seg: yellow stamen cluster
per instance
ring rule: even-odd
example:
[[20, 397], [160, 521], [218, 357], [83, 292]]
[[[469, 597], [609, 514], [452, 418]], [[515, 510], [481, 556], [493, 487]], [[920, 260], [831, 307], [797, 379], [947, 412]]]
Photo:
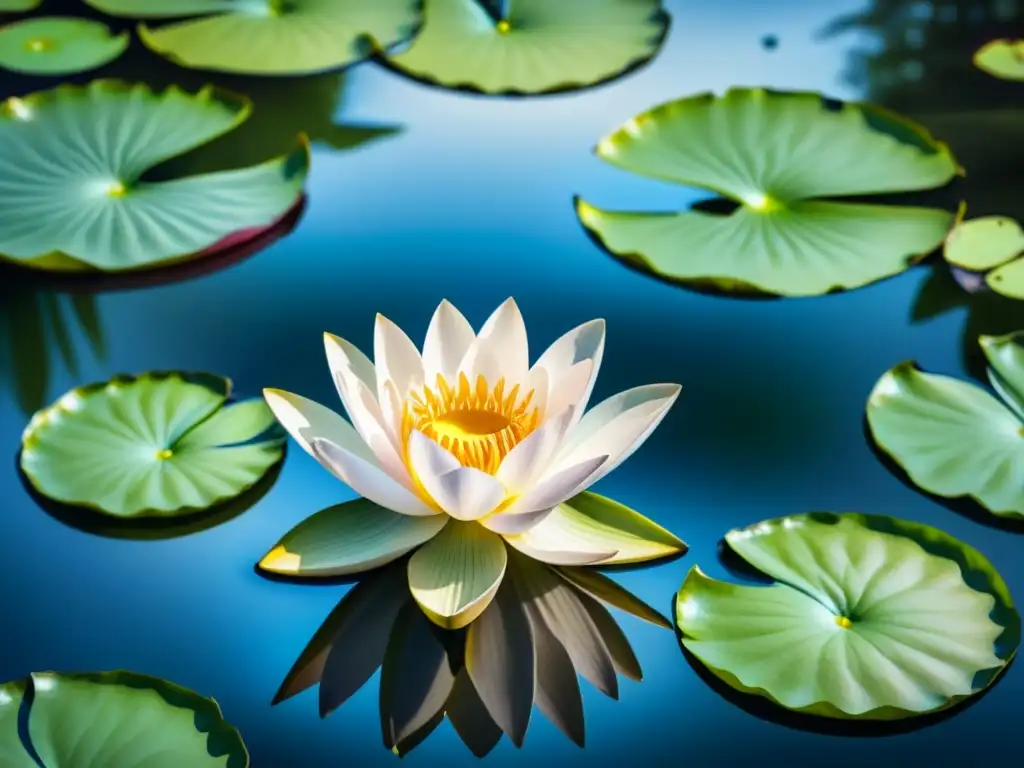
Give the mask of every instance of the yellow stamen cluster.
[[520, 385], [515, 385], [506, 394], [504, 377], [491, 388], [481, 374], [472, 386], [465, 373], [460, 373], [454, 386], [438, 374], [435, 386], [410, 393], [404, 407], [402, 421], [402, 437], [407, 455], [409, 438], [413, 430], [419, 430], [457, 458], [464, 467], [472, 467], [494, 475], [506, 455], [538, 426], [541, 416], [539, 408], [531, 406], [534, 395], [533, 389], [520, 396]]

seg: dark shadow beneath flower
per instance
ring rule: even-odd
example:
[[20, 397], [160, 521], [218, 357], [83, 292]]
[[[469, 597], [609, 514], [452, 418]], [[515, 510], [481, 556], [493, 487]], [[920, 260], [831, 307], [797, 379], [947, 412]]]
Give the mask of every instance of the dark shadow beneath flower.
[[877, 443], [872, 434], [866, 414], [862, 419], [862, 430], [866, 443], [874, 456], [898, 481], [908, 488], [928, 498], [935, 503], [974, 522], [999, 530], [1012, 533], [1024, 534], [1024, 519], [1015, 519], [996, 515], [986, 509], [969, 496], [950, 498], [939, 496], [926, 491], [915, 484], [904, 469], [899, 466]]
[[59, 523], [79, 531], [104, 538], [143, 541], [165, 540], [183, 537], [202, 532], [226, 523], [240, 516], [258, 503], [275, 484], [280, 474], [286, 454], [252, 487], [237, 497], [205, 510], [184, 517], [164, 518], [120, 519], [86, 508], [62, 503], [45, 497], [34, 488], [21, 469], [20, 450], [15, 459], [16, 471], [24, 489], [40, 508]]
[[417, 746], [447, 717], [472, 754], [483, 758], [506, 734], [517, 747], [523, 743], [534, 705], [576, 744], [585, 745], [583, 705], [577, 675], [582, 675], [610, 698], [618, 698], [618, 674], [638, 681], [643, 675], [630, 644], [598, 597], [660, 626], [669, 627], [669, 620], [600, 574], [580, 568], [552, 568], [509, 549], [507, 574], [490, 606], [466, 630], [443, 630], [428, 620], [410, 596], [406, 572], [409, 555], [362, 577], [325, 620], [284, 680], [272, 703], [278, 704], [319, 683], [319, 710], [322, 718], [342, 705], [380, 669], [380, 717], [384, 746], [402, 757]]

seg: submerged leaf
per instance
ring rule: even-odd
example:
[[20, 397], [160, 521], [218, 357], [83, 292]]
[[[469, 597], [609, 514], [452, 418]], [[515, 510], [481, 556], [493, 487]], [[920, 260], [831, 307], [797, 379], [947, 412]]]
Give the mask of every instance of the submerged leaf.
[[389, 64], [404, 74], [442, 87], [467, 89], [487, 94], [533, 94], [582, 88], [620, 76], [651, 60], [660, 49], [669, 28], [669, 17], [658, 0], [511, 0], [503, 17], [489, 10], [485, 0], [425, 0], [424, 26], [407, 50], [388, 57]]
[[690, 571], [677, 597], [677, 619], [685, 647], [726, 683], [740, 691], [762, 695], [787, 708], [827, 717], [893, 720], [945, 708], [987, 687], [1012, 656], [1020, 639], [1020, 620], [999, 577], [979, 553], [934, 528], [889, 518], [847, 514], [812, 513], [773, 520], [727, 533], [727, 543], [743, 560], [779, 582], [771, 586], [734, 585], [709, 578], [696, 567]]
[[35, 490], [51, 499], [121, 518], [172, 517], [204, 510], [235, 497], [254, 486], [284, 456], [284, 441], [269, 409], [260, 400], [226, 404], [231, 382], [212, 375], [171, 372], [126, 376], [72, 390], [49, 407], [36, 413], [23, 433], [20, 466]]
[[303, 138], [289, 154], [252, 167], [164, 181], [143, 181], [142, 176], [153, 167], [227, 133], [247, 118], [252, 106], [246, 99], [208, 88], [189, 94], [173, 86], [158, 94], [145, 85], [98, 79], [85, 86], [66, 85], [7, 101], [0, 105], [0, 161], [10, 170], [0, 178], [0, 254], [23, 265], [40, 269], [124, 271], [209, 253], [239, 234], [268, 227], [286, 215], [300, 197], [309, 167], [308, 145]]
[[845, 104], [833, 108], [821, 95], [736, 88], [721, 96], [702, 94], [663, 104], [637, 116], [599, 143], [597, 156], [630, 172], [714, 192], [740, 204], [729, 216], [691, 210], [675, 213], [608, 212], [579, 199], [576, 210], [582, 223], [612, 252], [665, 279], [685, 284], [790, 296], [810, 296], [859, 287], [899, 273], [940, 245], [956, 218], [950, 211], [909, 206], [846, 202], [832, 198], [934, 189], [948, 182], [960, 171], [948, 147], [932, 138], [921, 126], [867, 104]]

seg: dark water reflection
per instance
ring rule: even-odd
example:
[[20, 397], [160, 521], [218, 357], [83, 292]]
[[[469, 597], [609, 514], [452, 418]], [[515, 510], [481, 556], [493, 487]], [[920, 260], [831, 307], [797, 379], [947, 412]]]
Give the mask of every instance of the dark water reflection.
[[[918, 51], [944, 61], [903, 89], [886, 86], [886, 72], [904, 71], [905, 51], [866, 68], [861, 82], [843, 79], [858, 50], [900, 50], [898, 18], [930, 3], [871, 3], [868, 23], [827, 39], [816, 36], [832, 19], [866, 5], [858, 0], [673, 1], [674, 26], [662, 56], [627, 80], [579, 94], [517, 101], [492, 100], [424, 88], [368, 65], [339, 78], [224, 84], [258, 94], [251, 137], [195, 160], [197, 168], [278, 155], [299, 129], [311, 134], [314, 155], [307, 210], [295, 232], [254, 257], [189, 281], [90, 296], [41, 298], [0, 276], [4, 327], [18, 351], [0, 369], [0, 435], [11, 459], [0, 473], [5, 556], [0, 562], [0, 591], [10, 624], [4, 635], [0, 680], [42, 669], [129, 669], [170, 679], [216, 698], [246, 738], [255, 766], [385, 765], [394, 760], [379, 740], [379, 687], [366, 684], [323, 722], [310, 690], [271, 708], [280, 681], [348, 586], [316, 588], [261, 579], [251, 567], [283, 531], [316, 510], [349, 498], [349, 494], [302, 452], [292, 451], [273, 490], [244, 515], [181, 539], [141, 541], [86, 535], [44, 514], [20, 486], [13, 459], [28, 410], [83, 381], [152, 368], [210, 370], [232, 377], [242, 398], [270, 385], [335, 402], [320, 343], [326, 329], [370, 350], [374, 315], [382, 311], [420, 341], [435, 304], [447, 296], [477, 325], [507, 296], [517, 297], [537, 351], [570, 327], [597, 316], [608, 320], [608, 347], [595, 398], [657, 380], [681, 382], [684, 394], [648, 445], [595, 489], [641, 510], [688, 541], [688, 556], [660, 567], [614, 574], [616, 581], [666, 613], [687, 569], [697, 562], [713, 577], [726, 577], [715, 548], [726, 529], [793, 512], [826, 509], [889, 513], [937, 526], [981, 549], [1024, 600], [1020, 537], [979, 524], [903, 485], [875, 459], [861, 432], [864, 402], [879, 374], [900, 360], [914, 357], [930, 370], [967, 376], [973, 334], [1024, 328], [1024, 313], [1015, 302], [935, 291], [944, 275], [927, 267], [850, 294], [796, 301], [744, 302], [689, 293], [625, 269], [594, 248], [573, 216], [572, 195], [585, 192], [631, 210], [683, 207], [704, 195], [622, 174], [591, 157], [592, 143], [636, 112], [680, 95], [744, 84], [822, 90], [838, 98], [876, 97], [921, 119], [954, 148], [967, 170], [969, 214], [1024, 215], [1015, 185], [1022, 173], [1022, 87], [975, 76], [968, 61], [979, 33], [977, 9], [1014, 8], [999, 36], [1020, 36], [1024, 3], [938, 0]], [[836, 766], [891, 763], [972, 764], [982, 747], [987, 765], [1016, 765], [1022, 740], [1018, 721], [1024, 680], [1015, 669], [979, 703], [928, 729], [881, 739], [843, 739], [778, 727], [723, 700], [689, 668], [669, 631], [631, 619], [622, 626], [647, 676], [642, 686], [623, 680], [616, 702], [582, 685], [588, 745], [583, 752], [545, 719], [534, 718], [521, 752], [503, 738], [485, 764], [679, 762], [727, 766], [776, 760]], [[406, 759], [416, 765], [477, 763], [453, 730], [444, 723]], [[120, 65], [166, 83], [167, 66], [135, 50]], [[60, 304], [65, 345], [51, 331], [49, 302]], [[28, 81], [2, 75], [6, 91], [25, 91]], [[760, 44], [767, 33], [781, 41], [772, 51]]]

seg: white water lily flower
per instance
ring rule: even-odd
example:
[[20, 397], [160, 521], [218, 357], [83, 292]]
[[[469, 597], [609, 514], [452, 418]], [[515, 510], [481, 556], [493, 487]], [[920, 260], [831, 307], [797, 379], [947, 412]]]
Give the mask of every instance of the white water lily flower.
[[421, 353], [398, 326], [378, 314], [374, 339], [374, 363], [347, 341], [326, 333], [327, 358], [350, 421], [311, 400], [281, 390], [265, 389], [265, 396], [276, 417], [304, 449], [363, 498], [321, 511], [294, 528], [259, 563], [264, 570], [288, 575], [324, 576], [356, 573], [388, 563], [422, 545], [407, 564], [411, 592], [427, 616], [447, 629], [466, 626], [485, 610], [501, 582], [506, 567], [506, 542], [529, 556], [556, 565], [638, 562], [685, 551], [682, 541], [627, 507], [583, 491], [630, 456], [658, 425], [680, 393], [678, 384], [640, 386], [613, 396], [584, 414], [602, 360], [605, 332], [603, 320], [587, 322], [558, 339], [530, 367], [526, 328], [516, 303], [510, 298], [491, 315], [477, 335], [455, 306], [442, 301], [430, 323]]

